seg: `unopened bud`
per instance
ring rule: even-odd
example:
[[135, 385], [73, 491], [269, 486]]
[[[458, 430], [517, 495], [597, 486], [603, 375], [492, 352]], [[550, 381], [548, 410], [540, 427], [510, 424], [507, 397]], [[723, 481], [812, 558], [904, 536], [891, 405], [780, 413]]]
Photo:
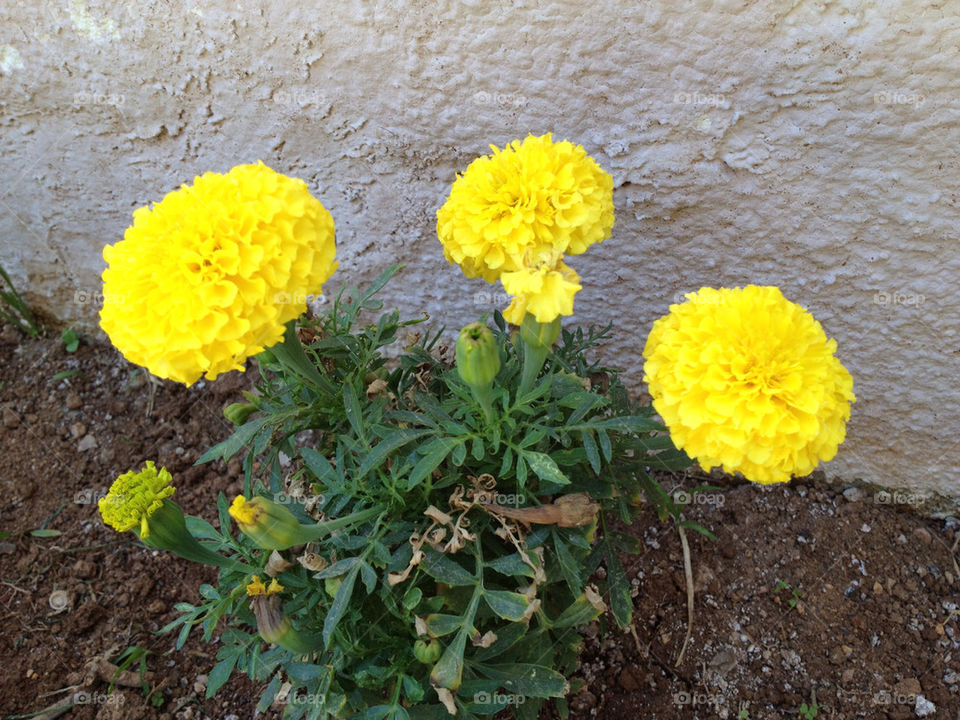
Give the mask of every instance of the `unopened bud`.
[[491, 384], [500, 370], [500, 359], [497, 344], [492, 332], [482, 323], [477, 322], [470, 324], [463, 328], [456, 344], [456, 362], [458, 371], [464, 382], [471, 386], [487, 386]]
[[239, 426], [244, 424], [252, 413], [257, 409], [253, 404], [247, 403], [232, 403], [222, 410], [225, 418], [235, 425]]

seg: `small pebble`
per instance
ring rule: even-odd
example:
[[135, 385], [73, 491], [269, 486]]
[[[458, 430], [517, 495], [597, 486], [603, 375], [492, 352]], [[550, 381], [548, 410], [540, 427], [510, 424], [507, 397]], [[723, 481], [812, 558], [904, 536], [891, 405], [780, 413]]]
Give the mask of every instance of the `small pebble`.
[[861, 528], [861, 532], [865, 533], [869, 533], [872, 529], [870, 525], [865, 523], [864, 523]]
[[80, 397], [77, 393], [73, 392], [67, 396], [65, 404], [68, 409], [72, 410], [76, 410], [82, 407], [82, 401]]
[[82, 438], [78, 445], [78, 451], [81, 452], [88, 451], [97, 448], [97, 442], [95, 438], [92, 434], [88, 434]]
[[922, 717], [936, 713], [936, 706], [930, 701], [919, 694], [916, 698], [914, 711], [918, 717]]
[[932, 541], [932, 535], [926, 528], [922, 527], [918, 527], [914, 529], [913, 534], [914, 538], [920, 542], [925, 545], [929, 545]]
[[6, 427], [12, 429], [19, 427], [20, 423], [20, 419], [17, 413], [11, 407], [4, 407], [2, 414], [2, 424]]

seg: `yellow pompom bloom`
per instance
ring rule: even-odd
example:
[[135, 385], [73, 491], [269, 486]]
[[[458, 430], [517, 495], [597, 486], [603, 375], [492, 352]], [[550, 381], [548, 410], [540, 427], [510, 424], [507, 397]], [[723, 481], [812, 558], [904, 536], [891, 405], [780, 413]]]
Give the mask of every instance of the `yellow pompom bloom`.
[[555, 264], [545, 264], [538, 268], [526, 268], [513, 272], [504, 273], [501, 277], [501, 281], [507, 293], [515, 296], [510, 305], [503, 313], [504, 318], [512, 324], [520, 325], [527, 313], [532, 314], [539, 323], [550, 323], [558, 317], [572, 315], [574, 295], [582, 288], [577, 273], [559, 259]]
[[170, 474], [164, 467], [157, 471], [152, 461], [147, 461], [144, 468], [138, 472], [130, 471], [118, 477], [112, 485], [107, 495], [98, 501], [98, 508], [105, 523], [118, 531], [123, 532], [139, 527], [141, 538], [149, 538], [148, 520], [162, 505], [164, 499], [173, 495], [176, 489], [168, 484], [173, 480]]
[[122, 241], [104, 248], [103, 255], [108, 265], [103, 274], [105, 304], [100, 315], [100, 325], [125, 357], [160, 377], [192, 384], [203, 375], [210, 380], [229, 370], [242, 370], [245, 359], [282, 340], [285, 323], [305, 312], [306, 295], [321, 293], [322, 285], [336, 269], [333, 219], [320, 202], [311, 196], [304, 182], [280, 174], [260, 163], [235, 167], [226, 174], [207, 173], [165, 196], [160, 203], [136, 210]]
[[437, 230], [447, 261], [459, 264], [467, 278], [482, 277], [493, 284], [503, 273], [519, 271], [532, 264], [544, 253], [581, 254], [591, 245], [609, 237], [614, 223], [612, 178], [579, 146], [567, 141], [554, 142], [550, 133], [539, 137], [529, 136], [524, 141], [515, 140], [502, 150], [490, 145], [493, 153], [474, 160], [454, 183], [447, 201], [437, 212]]
[[704, 289], [687, 295], [688, 302], [671, 306], [669, 314], [655, 321], [644, 350], [644, 371], [654, 406], [669, 429], [675, 444], [697, 460], [705, 471], [719, 465], [727, 472], [740, 472], [751, 481], [767, 484], [809, 474], [820, 462], [832, 459], [843, 441], [851, 403], [855, 400], [852, 377], [835, 356], [836, 341], [828, 340], [820, 324], [804, 308], [785, 299], [778, 288], [749, 286], [742, 289]]

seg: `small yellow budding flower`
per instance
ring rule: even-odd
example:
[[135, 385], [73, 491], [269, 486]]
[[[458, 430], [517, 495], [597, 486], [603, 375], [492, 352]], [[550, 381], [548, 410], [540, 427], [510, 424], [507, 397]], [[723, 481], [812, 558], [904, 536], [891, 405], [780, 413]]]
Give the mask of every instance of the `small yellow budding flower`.
[[247, 595], [252, 597], [257, 596], [268, 596], [282, 592], [284, 588], [275, 578], [271, 580], [269, 586], [265, 586], [258, 575], [253, 575], [250, 582], [246, 587]]
[[144, 468], [138, 472], [130, 471], [118, 477], [111, 487], [107, 495], [99, 500], [98, 507], [104, 522], [118, 531], [122, 532], [139, 528], [142, 539], [149, 537], [148, 519], [162, 506], [164, 499], [173, 495], [176, 489], [168, 484], [173, 480], [170, 474], [164, 467], [157, 471], [154, 462], [146, 461]]

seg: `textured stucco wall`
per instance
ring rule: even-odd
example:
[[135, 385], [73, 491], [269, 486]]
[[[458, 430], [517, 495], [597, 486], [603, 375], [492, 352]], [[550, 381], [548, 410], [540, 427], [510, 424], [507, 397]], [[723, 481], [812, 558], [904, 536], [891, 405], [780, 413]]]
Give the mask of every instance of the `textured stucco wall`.
[[337, 220], [340, 269], [327, 290], [371, 276], [388, 262], [407, 262], [403, 280], [392, 285], [390, 299], [454, 328], [478, 315], [491, 288], [446, 265], [433, 232], [434, 215], [457, 171], [492, 144], [547, 131], [581, 143], [615, 176], [617, 215], [613, 238], [571, 262], [584, 278], [575, 320], [585, 324], [615, 318], [618, 336], [606, 351], [639, 382], [641, 345], [651, 323], [678, 296], [703, 285], [774, 284], [811, 309], [838, 343], [859, 397], [844, 447], [828, 473], [960, 496], [960, 444], [958, 239], [960, 4], [917, 0], [832, 2], [627, 0], [593, 3], [526, 0], [319, 3], [215, 0], [204, 2], [57, 0], [0, 6], [0, 259], [32, 301], [68, 322], [93, 327], [103, 244], [120, 239], [133, 211], [202, 172], [260, 159], [278, 170], [304, 178]]

